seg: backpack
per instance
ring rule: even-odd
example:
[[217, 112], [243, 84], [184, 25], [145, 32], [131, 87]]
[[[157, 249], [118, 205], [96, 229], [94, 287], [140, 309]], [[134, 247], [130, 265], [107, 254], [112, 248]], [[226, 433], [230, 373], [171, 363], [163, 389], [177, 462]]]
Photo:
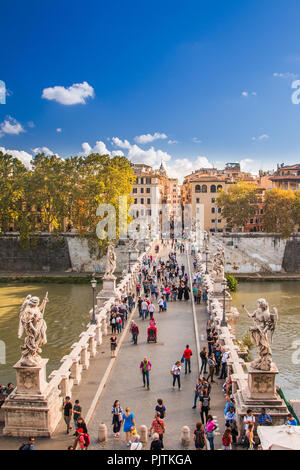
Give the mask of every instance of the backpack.
[[85, 445], [85, 447], [89, 447], [90, 443], [90, 441], [89, 434], [85, 433], [83, 434]]
[[223, 434], [222, 441], [222, 442], [225, 447], [229, 447], [231, 443], [231, 441], [227, 435], [227, 437], [226, 439], [224, 435]]
[[204, 435], [203, 431], [196, 431], [195, 447], [198, 448], [203, 448], [205, 446], [205, 442]]

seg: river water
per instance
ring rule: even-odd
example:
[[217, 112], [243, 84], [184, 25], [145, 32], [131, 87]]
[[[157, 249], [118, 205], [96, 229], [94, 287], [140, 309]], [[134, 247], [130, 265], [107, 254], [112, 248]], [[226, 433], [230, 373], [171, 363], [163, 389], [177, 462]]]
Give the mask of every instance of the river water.
[[10, 381], [15, 383], [15, 372], [12, 367], [20, 358], [20, 347], [24, 341], [17, 338], [19, 314], [20, 307], [28, 294], [39, 296], [41, 301], [48, 290], [48, 301], [45, 312], [45, 317], [47, 324], [47, 337], [48, 343], [43, 348], [43, 352], [42, 356], [49, 359], [47, 367], [47, 374], [58, 368], [62, 357], [70, 352], [70, 346], [77, 341], [80, 333], [85, 330], [89, 320], [89, 311], [92, 305], [92, 290], [89, 284], [40, 284], [25, 284], [0, 284], [0, 340], [4, 341], [6, 346], [6, 364], [0, 364], [0, 384], [6, 384]]
[[279, 321], [274, 335], [272, 348], [273, 354], [273, 359], [279, 370], [276, 383], [281, 387], [287, 399], [291, 399], [300, 398], [300, 282], [296, 281], [283, 281], [279, 282], [240, 282], [237, 292], [232, 294], [233, 300], [233, 306], [238, 308], [240, 315], [236, 329], [237, 333], [237, 338], [242, 338], [253, 321], [248, 317], [242, 306], [244, 303], [250, 313], [257, 308], [257, 299], [263, 297], [268, 301], [271, 311], [275, 305], [279, 313]]

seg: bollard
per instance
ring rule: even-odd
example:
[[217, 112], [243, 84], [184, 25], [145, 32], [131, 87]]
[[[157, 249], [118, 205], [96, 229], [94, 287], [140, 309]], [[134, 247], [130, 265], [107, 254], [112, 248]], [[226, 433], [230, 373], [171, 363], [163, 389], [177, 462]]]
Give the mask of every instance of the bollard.
[[181, 442], [184, 447], [188, 446], [190, 443], [190, 428], [187, 426], [183, 426], [181, 432]]
[[147, 443], [148, 441], [148, 430], [146, 425], [141, 425], [140, 428], [139, 432], [140, 436], [140, 441], [143, 443]]
[[107, 432], [107, 428], [106, 424], [102, 423], [99, 426], [98, 436], [98, 440], [99, 442], [103, 442], [107, 441], [108, 437]]

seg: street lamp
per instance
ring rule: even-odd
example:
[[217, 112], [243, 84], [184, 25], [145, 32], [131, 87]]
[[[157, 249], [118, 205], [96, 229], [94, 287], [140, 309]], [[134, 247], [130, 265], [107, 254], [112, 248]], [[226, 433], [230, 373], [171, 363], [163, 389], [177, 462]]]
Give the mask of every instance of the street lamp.
[[92, 281], [91, 279], [91, 284], [93, 292], [93, 308], [92, 317], [90, 323], [93, 324], [97, 324], [97, 322], [95, 316], [95, 291], [97, 284], [97, 280], [93, 277]]
[[205, 251], [206, 257], [206, 270], [205, 274], [208, 274], [208, 262], [209, 250], [207, 247]]
[[131, 252], [129, 248], [128, 253], [128, 273], [131, 273]]
[[223, 290], [223, 317], [221, 322], [221, 326], [223, 327], [227, 327], [226, 314], [226, 291], [227, 283], [226, 279], [224, 279], [221, 284], [222, 284]]

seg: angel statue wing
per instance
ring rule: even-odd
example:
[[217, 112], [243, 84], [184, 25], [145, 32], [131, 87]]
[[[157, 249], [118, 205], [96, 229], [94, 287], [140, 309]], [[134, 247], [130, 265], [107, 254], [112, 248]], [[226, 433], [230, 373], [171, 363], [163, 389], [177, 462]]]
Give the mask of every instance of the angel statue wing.
[[274, 313], [271, 313], [270, 316], [270, 338], [272, 344], [273, 336], [274, 332], [278, 322], [279, 314], [278, 316], [278, 311], [276, 307], [273, 307], [273, 309]]
[[22, 305], [20, 309], [19, 318], [18, 336], [18, 338], [21, 338], [23, 333], [23, 313], [28, 303], [32, 296], [30, 295], [28, 295]]

